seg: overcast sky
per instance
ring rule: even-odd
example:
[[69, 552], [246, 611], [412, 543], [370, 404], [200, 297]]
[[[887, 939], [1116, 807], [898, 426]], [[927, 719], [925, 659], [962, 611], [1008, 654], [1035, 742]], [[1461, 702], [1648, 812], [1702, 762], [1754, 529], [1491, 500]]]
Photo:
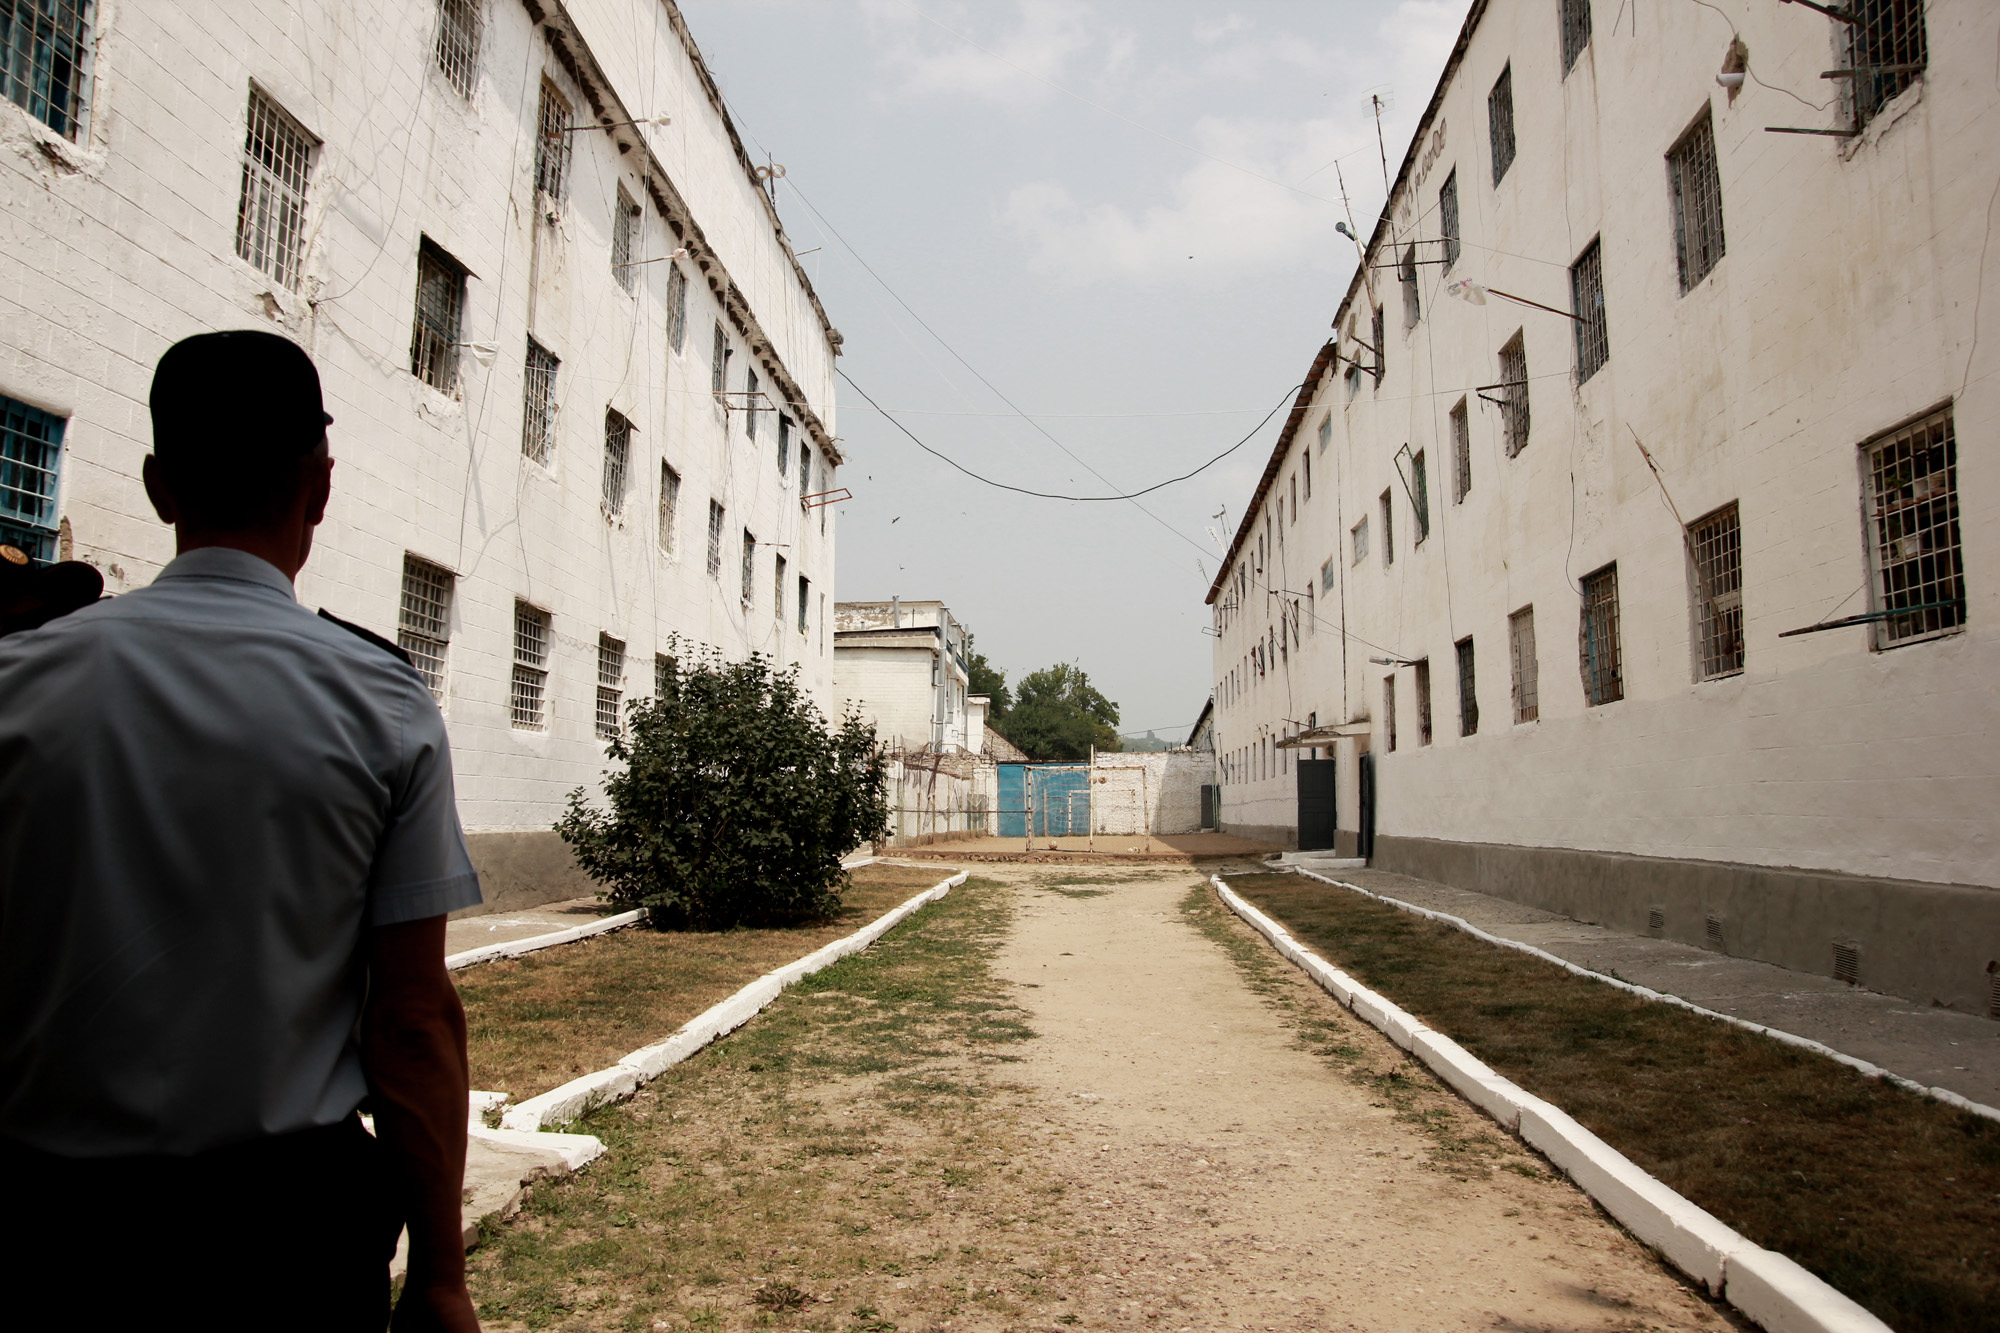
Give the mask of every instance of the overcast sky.
[[[1343, 180], [1363, 236], [1381, 204], [1384, 174], [1367, 97], [1381, 91], [1392, 173], [1461, 25], [1469, 0], [1267, 0], [1234, 8], [1176, 0], [679, 0], [750, 149], [784, 164], [780, 210], [829, 313], [846, 338], [841, 368], [924, 442], [975, 472], [1021, 487], [1069, 495], [1124, 493], [1185, 472], [1236, 442], [1291, 396], [1323, 339], [1356, 258], [1336, 232]], [[839, 477], [856, 495], [841, 511], [837, 591], [842, 600], [943, 599], [1010, 680], [1057, 661], [1076, 661], [1121, 709], [1121, 730], [1185, 734], [1210, 690], [1211, 656], [1204, 596], [1226, 542], [1282, 424], [1282, 412], [1222, 464], [1138, 502], [1084, 503], [1027, 498], [986, 487], [924, 452], [843, 384], [837, 424], [850, 462]]]

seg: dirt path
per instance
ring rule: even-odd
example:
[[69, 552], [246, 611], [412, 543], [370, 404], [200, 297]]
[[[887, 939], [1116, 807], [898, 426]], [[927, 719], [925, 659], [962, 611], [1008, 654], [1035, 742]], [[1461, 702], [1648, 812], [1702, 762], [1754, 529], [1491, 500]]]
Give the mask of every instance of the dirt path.
[[1182, 868], [1072, 876], [1046, 869], [988, 872], [1021, 886], [1014, 927], [993, 963], [999, 978], [1012, 981], [1038, 1035], [1011, 1076], [1044, 1094], [1043, 1170], [1076, 1181], [1077, 1222], [1087, 1217], [1102, 1274], [1082, 1296], [1117, 1325], [1198, 1329], [1718, 1329], [1730, 1326], [1566, 1184], [1547, 1177], [1509, 1140], [1406, 1063], [1402, 1053], [1272, 959], [1220, 910], [1188, 896], [1200, 878]]

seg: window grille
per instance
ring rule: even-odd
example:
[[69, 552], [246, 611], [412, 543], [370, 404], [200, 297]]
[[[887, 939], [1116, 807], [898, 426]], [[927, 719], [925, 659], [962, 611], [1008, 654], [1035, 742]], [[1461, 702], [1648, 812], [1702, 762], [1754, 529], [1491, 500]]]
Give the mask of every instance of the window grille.
[[438, 0], [438, 26], [435, 49], [438, 66], [461, 96], [470, 98], [474, 91], [482, 25], [481, 0]]
[[685, 273], [678, 264], [670, 264], [667, 289], [667, 333], [672, 350], [677, 354], [683, 350], [686, 330], [687, 280]]
[[1443, 272], [1448, 273], [1461, 255], [1459, 204], [1455, 168], [1446, 178], [1439, 194], [1440, 227], [1444, 244], [1444, 259]]
[[614, 277], [627, 292], [633, 291], [635, 280], [632, 258], [640, 222], [640, 211], [621, 184], [615, 188], [614, 214], [611, 243], [611, 264]]
[[676, 540], [678, 497], [680, 486], [680, 477], [670, 465], [663, 461], [661, 465], [658, 502], [658, 527], [657, 540], [662, 551], [672, 555], [676, 549]]
[[1336, 558], [1330, 558], [1322, 563], [1319, 572], [1319, 586], [1321, 592], [1332, 592], [1337, 581]]
[[742, 555], [740, 597], [744, 608], [748, 610], [754, 604], [754, 554], [757, 543], [754, 534], [746, 528], [742, 534]]
[[799, 468], [799, 479], [800, 493], [802, 498], [811, 493], [812, 449], [802, 438], [800, 445]]
[[1592, 32], [1592, 19], [1590, 0], [1559, 0], [1563, 66], [1565, 77], [1589, 43]]
[[632, 424], [618, 412], [608, 410], [605, 419], [605, 436], [602, 484], [602, 505], [606, 513], [614, 515], [621, 513], [626, 489], [627, 470]]
[[1501, 413], [1505, 434], [1506, 452], [1509, 457], [1517, 455], [1528, 443], [1531, 423], [1528, 372], [1525, 354], [1524, 330], [1520, 330], [1500, 351]]
[[1321, 420], [1318, 432], [1318, 449], [1323, 453], [1330, 443], [1332, 432], [1332, 419], [1330, 413]]
[[546, 698], [548, 647], [551, 634], [550, 614], [518, 599], [515, 604], [514, 631], [514, 655], [511, 689], [511, 723], [516, 730], [538, 731], [546, 730]]
[[397, 640], [436, 700], [443, 701], [446, 652], [449, 638], [449, 624], [455, 577], [451, 572], [406, 552], [403, 571]]
[[1582, 599], [1579, 640], [1581, 672], [1587, 705], [1596, 706], [1623, 699], [1623, 690], [1616, 564], [1586, 576], [1582, 581]]
[[538, 131], [536, 155], [536, 190], [558, 205], [565, 198], [571, 149], [571, 107], [566, 97], [546, 78], [542, 83], [538, 113]]
[[466, 270], [426, 237], [421, 240], [418, 258], [416, 303], [411, 354], [411, 373], [442, 393], [454, 395], [457, 389], [458, 352]]
[[1472, 637], [1468, 636], [1456, 643], [1459, 693], [1459, 733], [1462, 737], [1477, 734], [1479, 715], [1476, 691], [1474, 647]]
[[1468, 402], [1464, 397], [1450, 410], [1449, 421], [1453, 455], [1453, 503], [1462, 503], [1471, 489], [1471, 468]]
[[1725, 254], [1721, 193], [1711, 113], [1705, 112], [1697, 124], [1670, 151], [1667, 158], [1675, 220], [1680, 287], [1683, 294], [1697, 286]]
[[1743, 628], [1740, 521], [1738, 506], [1733, 503], [1689, 525], [1687, 534], [1694, 618], [1697, 628], [1696, 680], [1708, 680], [1741, 672], [1745, 659]]
[[53, 130], [73, 140], [80, 140], [87, 115], [91, 86], [94, 4], [89, 0], [0, 0], [0, 83], [6, 97]]
[[1601, 242], [1594, 239], [1571, 268], [1573, 306], [1578, 364], [1578, 383], [1587, 382], [1608, 361], [1609, 353], [1601, 259]]
[[1362, 386], [1363, 374], [1363, 369], [1358, 365], [1350, 363], [1345, 374], [1348, 401], [1357, 396]]
[[524, 376], [524, 407], [522, 449], [523, 455], [546, 468], [552, 460], [556, 412], [556, 385], [560, 360], [531, 337], [527, 343]]
[[1378, 388], [1386, 373], [1385, 308], [1376, 308], [1373, 313], [1372, 329], [1376, 359], [1372, 374]]
[[622, 734], [622, 702], [625, 650], [625, 643], [601, 632], [599, 641], [595, 721], [596, 735], [601, 739], [612, 739]]
[[1385, 489], [1380, 496], [1380, 512], [1382, 535], [1382, 553], [1385, 566], [1393, 565], [1394, 559], [1392, 490]]
[[745, 409], [745, 437], [754, 440], [757, 436], [759, 379], [754, 369], [746, 369], [744, 411]]
[[1368, 519], [1364, 518], [1353, 527], [1351, 534], [1353, 553], [1351, 562], [1357, 565], [1367, 558], [1369, 547]]
[[303, 128], [254, 87], [249, 97], [236, 241], [237, 255], [290, 290], [299, 289], [305, 237], [304, 210], [315, 140]]
[[1394, 752], [1398, 746], [1396, 703], [1396, 678], [1393, 673], [1384, 677], [1383, 686], [1384, 708], [1384, 732], [1385, 748], [1387, 752]]
[[781, 413], [778, 417], [778, 438], [777, 469], [781, 478], [789, 476], [790, 456], [790, 441], [791, 423], [788, 417]]
[[1516, 141], [1510, 65], [1504, 68], [1489, 94], [1488, 104], [1490, 145], [1493, 183], [1497, 188], [1516, 156]]
[[656, 654], [654, 661], [654, 696], [656, 700], [665, 699], [669, 693], [669, 685], [676, 671], [677, 663], [674, 657], [663, 654]]
[[1312, 495], [1312, 480], [1311, 453], [1302, 451], [1301, 455], [1303, 468], [1304, 490], [1304, 496], [1309, 501]]
[[707, 565], [707, 572], [710, 577], [719, 578], [722, 563], [721, 548], [723, 531], [725, 524], [725, 512], [723, 506], [711, 499], [709, 507], [709, 519]]
[[722, 324], [719, 320], [714, 326], [711, 371], [712, 392], [719, 396], [723, 394], [726, 387], [726, 363], [729, 355], [726, 334]]
[[1419, 451], [1413, 456], [1411, 480], [1415, 534], [1413, 545], [1421, 545], [1428, 537], [1430, 530], [1430, 516], [1428, 502], [1428, 475], [1426, 451]]
[[1852, 109], [1852, 126], [1858, 132], [1886, 104], [1916, 81], [1927, 65], [1928, 56], [1924, 0], [1853, 0], [1845, 6], [1847, 67], [1853, 71], [1847, 97]]
[[809, 578], [800, 575], [798, 582], [797, 629], [800, 636], [807, 636], [809, 632], [809, 602], [811, 587]]
[[1865, 500], [1870, 536], [1873, 612], [1889, 613], [1877, 622], [1876, 647], [1883, 648], [1956, 631], [1966, 623], [1966, 599], [1955, 472], [1955, 428], [1952, 408], [1947, 407], [1864, 446]]
[[0, 543], [12, 545], [39, 562], [48, 562], [56, 557], [58, 528], [57, 504], [60, 457], [67, 420], [0, 395]]
[[1427, 658], [1415, 663], [1413, 669], [1417, 711], [1418, 737], [1420, 746], [1429, 746], [1433, 739], [1430, 665]]
[[1529, 606], [1509, 616], [1509, 640], [1512, 675], [1513, 720], [1517, 724], [1535, 721], [1539, 718], [1538, 671], [1533, 607]]
[[1402, 287], [1406, 328], [1415, 326], [1422, 318], [1415, 245], [1405, 247], [1399, 262], [1398, 277]]

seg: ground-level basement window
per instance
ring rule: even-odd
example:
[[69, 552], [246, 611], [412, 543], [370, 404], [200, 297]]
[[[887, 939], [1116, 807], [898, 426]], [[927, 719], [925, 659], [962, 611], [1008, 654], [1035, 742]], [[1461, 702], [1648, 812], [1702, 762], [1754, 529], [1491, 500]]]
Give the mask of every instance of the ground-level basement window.
[[1538, 672], [1533, 609], [1530, 605], [1509, 616], [1509, 640], [1512, 676], [1513, 721], [1517, 724], [1536, 721], [1539, 717]]
[[1581, 673], [1587, 705], [1596, 706], [1623, 699], [1623, 692], [1617, 578], [1616, 563], [1583, 577], [1579, 640]]
[[1733, 503], [1688, 525], [1691, 592], [1697, 635], [1696, 680], [1709, 680], [1742, 672], [1745, 660], [1742, 597], [1741, 535], [1738, 506]]
[[595, 720], [597, 737], [611, 740], [622, 733], [622, 700], [626, 643], [601, 632], [599, 642]]
[[1956, 486], [1954, 410], [1949, 406], [1863, 445], [1865, 496], [1870, 538], [1872, 611], [1889, 614], [1877, 622], [1876, 647], [1886, 648], [1954, 632], [1965, 625], [1966, 598]]
[[406, 552], [402, 582], [397, 641], [433, 695], [441, 703], [444, 697], [446, 659], [455, 576], [449, 571]]
[[549, 613], [522, 601], [515, 602], [514, 647], [510, 708], [512, 725], [515, 729], [540, 732], [546, 730], [546, 696], [548, 654], [552, 619]]

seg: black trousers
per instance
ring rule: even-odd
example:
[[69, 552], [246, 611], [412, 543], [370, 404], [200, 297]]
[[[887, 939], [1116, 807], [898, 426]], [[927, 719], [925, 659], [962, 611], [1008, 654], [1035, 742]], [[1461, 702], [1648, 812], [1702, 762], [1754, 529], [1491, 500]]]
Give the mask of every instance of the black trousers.
[[156, 1156], [84, 1159], [59, 1156], [0, 1140], [0, 1291], [35, 1292], [64, 1330], [131, 1329], [157, 1326], [312, 1333], [382, 1333], [390, 1314], [388, 1266], [402, 1223], [379, 1146], [355, 1116], [339, 1124], [182, 1157]]

